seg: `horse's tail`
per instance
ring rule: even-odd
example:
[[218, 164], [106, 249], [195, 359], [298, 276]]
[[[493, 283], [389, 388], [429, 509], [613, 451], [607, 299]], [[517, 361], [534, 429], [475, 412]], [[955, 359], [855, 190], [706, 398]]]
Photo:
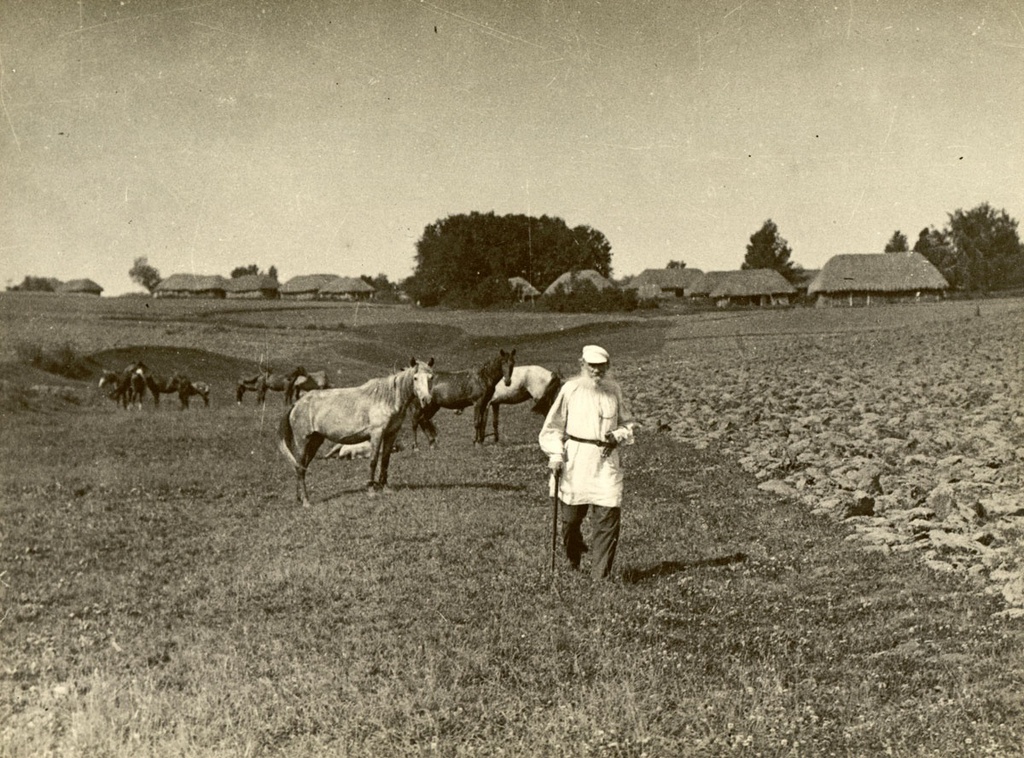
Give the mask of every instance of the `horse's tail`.
[[279, 424], [278, 433], [278, 449], [287, 460], [298, 470], [299, 464], [293, 452], [294, 446], [294, 434], [290, 419], [291, 413], [290, 407], [283, 416]]
[[553, 372], [550, 380], [542, 396], [536, 402], [531, 410], [535, 413], [539, 414], [546, 415], [551, 408], [557, 396], [562, 384], [562, 379], [558, 373]]

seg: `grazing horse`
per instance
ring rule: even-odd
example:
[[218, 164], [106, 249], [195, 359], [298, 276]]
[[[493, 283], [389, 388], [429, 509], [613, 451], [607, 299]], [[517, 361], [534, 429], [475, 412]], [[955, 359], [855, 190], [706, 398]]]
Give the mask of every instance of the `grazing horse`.
[[[305, 480], [306, 471], [324, 440], [334, 443], [353, 444], [369, 440], [371, 449], [369, 489], [374, 490], [387, 486], [388, 467], [393, 447], [409, 406], [416, 400], [425, 405], [430, 403], [434, 373], [432, 358], [426, 363], [412, 359], [409, 367], [387, 377], [372, 379], [357, 387], [327, 389], [305, 395], [283, 416], [279, 426], [278, 449], [293, 466], [296, 474], [296, 498], [306, 507], [310, 505]], [[380, 463], [379, 479], [375, 480], [379, 459]]]
[[[268, 390], [283, 392], [287, 393], [288, 388], [295, 378], [306, 374], [305, 369], [300, 366], [285, 375], [275, 374], [268, 370], [263, 371], [255, 376], [240, 379], [236, 385], [236, 401], [240, 404], [247, 391], [257, 393], [257, 404], [263, 404], [266, 399], [266, 394]], [[285, 394], [285, 403], [290, 405], [290, 399]]]
[[500, 350], [499, 354], [477, 369], [454, 372], [436, 372], [431, 402], [414, 410], [412, 423], [413, 449], [417, 447], [417, 428], [422, 428], [432, 446], [436, 443], [437, 430], [431, 419], [440, 408], [462, 410], [470, 405], [474, 405], [474, 444], [482, 444], [485, 436], [486, 414], [497, 384], [503, 380], [506, 387], [510, 384], [515, 362], [515, 348], [510, 353]]
[[299, 375], [294, 378], [289, 385], [286, 391], [286, 402], [289, 404], [299, 399], [303, 393], [315, 390], [327, 389], [331, 387], [326, 371], [315, 371]]
[[114, 402], [120, 402], [126, 410], [132, 405], [141, 410], [141, 404], [146, 388], [145, 373], [147, 369], [144, 363], [136, 362], [129, 365], [119, 373], [108, 370], [103, 372], [98, 386], [103, 389], [106, 385], [111, 387], [107, 394]]
[[155, 405], [159, 407], [160, 397], [161, 394], [166, 394], [179, 393], [180, 378], [177, 373], [168, 378], [163, 378], [151, 373], [147, 372], [145, 376], [146, 385], [153, 396]]
[[179, 376], [179, 388], [178, 390], [179, 398], [182, 408], [189, 408], [189, 401], [192, 396], [199, 396], [203, 399], [205, 408], [209, 406], [210, 385], [205, 382], [199, 381], [194, 382], [183, 376]]
[[533, 399], [534, 403], [531, 409], [534, 413], [546, 415], [555, 400], [562, 383], [561, 377], [556, 373], [536, 364], [535, 365], [517, 366], [513, 370], [510, 384], [498, 384], [489, 405], [493, 413], [493, 435], [496, 443], [499, 439], [499, 406], [517, 404]]

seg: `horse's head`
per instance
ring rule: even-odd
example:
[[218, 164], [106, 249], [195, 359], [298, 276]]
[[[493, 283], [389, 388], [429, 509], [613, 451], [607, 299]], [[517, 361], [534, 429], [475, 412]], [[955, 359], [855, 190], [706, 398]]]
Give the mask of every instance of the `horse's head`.
[[512, 380], [512, 374], [515, 364], [515, 358], [516, 350], [514, 349], [508, 354], [502, 349], [500, 353], [502, 376], [505, 386], [507, 387], [511, 386]]
[[422, 406], [425, 406], [431, 402], [433, 389], [434, 377], [433, 365], [435, 358], [431, 357], [428, 362], [418, 361], [414, 358], [411, 359], [410, 366], [414, 368], [413, 381], [413, 386], [415, 395]]

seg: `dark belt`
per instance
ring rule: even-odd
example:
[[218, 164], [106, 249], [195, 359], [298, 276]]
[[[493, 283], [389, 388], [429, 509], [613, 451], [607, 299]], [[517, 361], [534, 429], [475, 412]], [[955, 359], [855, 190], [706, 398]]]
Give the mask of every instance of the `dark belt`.
[[565, 434], [567, 439], [580, 443], [591, 444], [602, 448], [602, 456], [604, 457], [608, 456], [613, 449], [618, 445], [614, 440], [598, 440], [576, 437], [569, 434]]

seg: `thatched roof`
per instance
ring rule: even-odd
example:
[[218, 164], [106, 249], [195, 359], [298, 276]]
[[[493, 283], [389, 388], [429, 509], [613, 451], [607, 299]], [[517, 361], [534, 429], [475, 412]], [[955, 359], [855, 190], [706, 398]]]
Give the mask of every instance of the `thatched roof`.
[[339, 276], [323, 285], [319, 291], [324, 294], [348, 294], [371, 293], [376, 291], [375, 288], [368, 284], [360, 278], [352, 277], [343, 277]]
[[773, 269], [750, 269], [737, 271], [721, 272], [721, 276], [717, 277], [708, 294], [711, 298], [750, 297], [754, 296], [788, 294], [796, 293], [796, 289], [778, 272]]
[[282, 294], [295, 294], [317, 292], [324, 286], [330, 282], [341, 277], [335, 274], [312, 274], [308, 275], [302, 275], [294, 277], [279, 287]]
[[651, 268], [644, 270], [632, 279], [626, 287], [628, 289], [637, 289], [649, 285], [653, 285], [664, 290], [687, 290], [699, 279], [704, 275], [700, 269], [691, 268], [655, 269]]
[[544, 291], [544, 295], [553, 295], [559, 287], [564, 285], [564, 289], [568, 292], [572, 292], [573, 282], [583, 280], [589, 281], [600, 290], [615, 286], [612, 282], [593, 270], [588, 269], [574, 272], [572, 271], [566, 272], [560, 276]]
[[912, 252], [864, 254], [844, 254], [832, 256], [808, 287], [808, 294], [847, 292], [901, 292], [927, 290], [946, 290], [949, 285], [940, 272], [921, 254]]
[[56, 291], [63, 293], [76, 293], [99, 294], [103, 291], [102, 287], [90, 279], [75, 279], [62, 284]]
[[685, 288], [685, 294], [689, 296], [697, 295], [700, 296], [707, 296], [716, 285], [717, 281], [723, 276], [733, 272], [721, 271], [710, 271], [704, 273], [689, 286]]
[[534, 287], [531, 283], [524, 278], [519, 276], [509, 278], [509, 283], [520, 297], [535, 297], [541, 294], [539, 290]]
[[236, 293], [255, 292], [268, 290], [273, 291], [277, 291], [280, 286], [278, 281], [269, 275], [251, 274], [230, 279], [227, 283], [226, 291]]
[[218, 275], [210, 276], [205, 276], [190, 274], [172, 274], [157, 285], [154, 291], [159, 292], [172, 292], [176, 291], [193, 292], [204, 292], [227, 289], [228, 281], [223, 277]]

